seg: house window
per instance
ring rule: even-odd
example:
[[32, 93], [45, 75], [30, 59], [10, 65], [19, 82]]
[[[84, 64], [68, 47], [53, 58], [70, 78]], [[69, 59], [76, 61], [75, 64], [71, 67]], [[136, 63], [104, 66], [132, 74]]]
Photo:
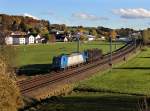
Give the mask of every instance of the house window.
[[20, 44], [25, 44], [25, 38], [20, 38]]

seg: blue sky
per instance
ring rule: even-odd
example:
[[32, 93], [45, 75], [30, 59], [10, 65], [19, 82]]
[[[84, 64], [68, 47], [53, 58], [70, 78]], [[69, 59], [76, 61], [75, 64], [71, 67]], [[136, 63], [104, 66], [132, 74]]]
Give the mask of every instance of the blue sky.
[[150, 7], [149, 9], [150, 0], [0, 0], [0, 13], [2, 13], [14, 15], [24, 15], [34, 16], [40, 19], [45, 19], [50, 21], [50, 23], [57, 23], [71, 25], [95, 26], [103, 26], [113, 28], [119, 28], [123, 27], [123, 28], [127, 27], [131, 28], [140, 29], [146, 28], [150, 26]]

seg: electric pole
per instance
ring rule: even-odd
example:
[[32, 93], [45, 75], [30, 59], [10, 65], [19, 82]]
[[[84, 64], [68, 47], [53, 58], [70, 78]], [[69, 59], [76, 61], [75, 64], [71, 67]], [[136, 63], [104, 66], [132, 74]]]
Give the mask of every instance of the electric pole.
[[79, 54], [80, 50], [79, 48], [80, 44], [80, 33], [78, 33], [77, 36], [77, 51]]
[[109, 37], [110, 41], [109, 39], [110, 43], [110, 59], [109, 64], [111, 68], [111, 72], [112, 70], [112, 37], [111, 36]]

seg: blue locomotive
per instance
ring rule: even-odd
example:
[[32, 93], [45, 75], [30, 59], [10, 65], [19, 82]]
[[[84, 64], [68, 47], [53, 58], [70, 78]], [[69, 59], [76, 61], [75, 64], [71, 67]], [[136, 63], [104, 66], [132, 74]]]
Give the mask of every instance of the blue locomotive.
[[88, 63], [95, 61], [102, 58], [103, 54], [102, 56], [102, 51], [99, 49], [91, 49], [84, 51], [81, 53], [74, 53], [67, 55], [68, 54], [63, 54], [53, 58], [53, 62], [52, 64], [54, 69], [66, 69], [66, 68], [79, 65], [79, 64]]

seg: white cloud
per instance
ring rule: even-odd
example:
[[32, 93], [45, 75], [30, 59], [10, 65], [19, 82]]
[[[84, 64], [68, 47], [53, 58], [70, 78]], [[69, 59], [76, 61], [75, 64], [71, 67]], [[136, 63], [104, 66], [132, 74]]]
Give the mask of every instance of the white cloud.
[[128, 19], [141, 19], [150, 18], [150, 10], [145, 9], [141, 8], [137, 8], [135, 9], [117, 9], [113, 10], [113, 13], [116, 14], [120, 15], [121, 18]]
[[85, 20], [92, 20], [90, 21], [95, 20], [108, 20], [108, 18], [104, 17], [100, 17], [92, 14], [84, 13], [73, 13], [72, 16], [78, 19]]
[[23, 16], [32, 17], [34, 19], [39, 20], [39, 18], [27, 13], [24, 13]]

